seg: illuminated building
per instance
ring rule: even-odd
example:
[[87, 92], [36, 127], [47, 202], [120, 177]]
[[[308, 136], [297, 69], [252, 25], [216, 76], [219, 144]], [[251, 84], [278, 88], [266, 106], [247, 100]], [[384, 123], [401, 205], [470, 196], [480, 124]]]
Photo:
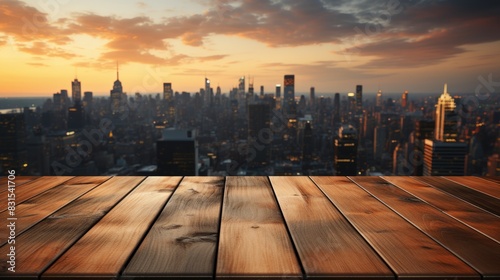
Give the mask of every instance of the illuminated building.
[[376, 106], [380, 112], [381, 108], [382, 110], [383, 104], [383, 95], [381, 90], [379, 89], [376, 95]]
[[425, 139], [423, 176], [463, 176], [466, 172], [466, 156], [468, 153], [468, 147], [467, 143], [459, 142], [445, 142]]
[[447, 91], [447, 86], [445, 83], [443, 94], [439, 97], [438, 102], [436, 106], [435, 133], [435, 138], [437, 141], [452, 142], [456, 142], [457, 138], [458, 130], [458, 116], [455, 111], [456, 106], [455, 102], [453, 98]]
[[74, 103], [80, 102], [81, 100], [81, 82], [79, 81], [75, 78], [73, 82], [72, 80], [72, 99]]
[[173, 96], [172, 83], [164, 83], [163, 86], [163, 99], [167, 101], [171, 101], [173, 100]]
[[355, 97], [356, 103], [356, 113], [359, 114], [361, 113], [363, 109], [362, 96], [363, 89], [362, 85], [357, 85], [356, 88], [356, 93]]
[[280, 98], [281, 96], [281, 84], [276, 84], [275, 96], [276, 98]]
[[406, 109], [408, 105], [408, 91], [404, 91], [403, 95], [402, 93], [401, 104], [402, 108]]
[[334, 141], [334, 166], [336, 175], [346, 176], [353, 175], [357, 175], [357, 145], [358, 141], [357, 132], [353, 126], [349, 125], [344, 125], [339, 128], [339, 133], [338, 137]]
[[25, 122], [23, 114], [0, 114], [0, 174], [7, 175], [9, 170], [15, 170], [19, 175], [26, 169], [27, 165], [25, 161], [27, 157], [26, 144], [26, 140], [27, 136], [25, 130]]
[[285, 75], [284, 78], [284, 102], [283, 109], [284, 107], [284, 112], [289, 118], [293, 118], [294, 117], [296, 113], [295, 104], [295, 76], [293, 75]]

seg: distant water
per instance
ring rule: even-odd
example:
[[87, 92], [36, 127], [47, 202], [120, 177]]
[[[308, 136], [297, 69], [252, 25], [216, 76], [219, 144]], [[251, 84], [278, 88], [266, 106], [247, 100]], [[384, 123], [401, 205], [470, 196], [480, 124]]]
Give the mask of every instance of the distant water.
[[0, 112], [3, 113], [9, 113], [9, 111], [15, 110], [21, 112], [24, 107], [33, 107], [42, 106], [44, 102], [49, 98], [45, 97], [23, 97], [19, 98], [11, 97], [0, 97]]

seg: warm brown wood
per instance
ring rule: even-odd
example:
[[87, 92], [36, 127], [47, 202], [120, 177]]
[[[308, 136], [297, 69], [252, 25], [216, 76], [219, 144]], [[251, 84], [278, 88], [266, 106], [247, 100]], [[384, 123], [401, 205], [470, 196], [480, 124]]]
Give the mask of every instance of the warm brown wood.
[[439, 189], [449, 193], [457, 197], [475, 205], [500, 217], [500, 200], [485, 194], [446, 179], [441, 177], [435, 177], [425, 176], [423, 177], [413, 177], [432, 186]]
[[42, 279], [49, 279], [53, 277], [68, 277], [72, 278], [94, 276], [118, 277], [121, 270], [165, 204], [170, 195], [181, 179], [181, 177], [148, 177], [108, 213], [49, 268], [43, 274]]
[[194, 279], [203, 278], [211, 278], [214, 273], [214, 266], [216, 247], [219, 225], [220, 212], [224, 182], [224, 177], [185, 177], [179, 185], [126, 268], [123, 273], [124, 278], [136, 279], [141, 276], [154, 278], [159, 276], [176, 279], [190, 277]]
[[414, 196], [378, 177], [351, 177], [350, 179], [381, 201], [386, 205], [452, 252], [461, 259], [470, 265], [484, 277], [496, 277], [500, 278], [500, 244], [438, 210]]
[[478, 178], [482, 178], [486, 180], [491, 181], [498, 183], [500, 183], [500, 176], [484, 176], [482, 177], [475, 177]]
[[[74, 200], [103, 182], [109, 179], [108, 177], [91, 176], [93, 177], [76, 177], [63, 184], [50, 189], [38, 195], [27, 200], [16, 207], [15, 216], [17, 218], [16, 223], [16, 235], [18, 236], [27, 229], [48, 216], [52, 214], [60, 208]], [[5, 244], [7, 242], [8, 232], [2, 230], [0, 233], [0, 246]], [[8, 211], [0, 212], [0, 221], [6, 221], [10, 216]]]
[[470, 267], [433, 240], [384, 205], [379, 201], [345, 177], [311, 177], [354, 226], [382, 257], [399, 278], [411, 277], [440, 279], [481, 278], [478, 274]]
[[[18, 205], [30, 198], [65, 182], [72, 178], [71, 176], [61, 176], [59, 177], [42, 177], [47, 179], [41, 180], [36, 180], [23, 184], [23, 188], [15, 189], [15, 199], [16, 205]], [[0, 212], [7, 210], [7, 202], [8, 192], [0, 193]]]
[[493, 182], [491, 181], [476, 177], [470, 176], [447, 176], [446, 179], [453, 181], [466, 186], [494, 197], [500, 200], [500, 183]]
[[[0, 248], [0, 276], [17, 277], [22, 277], [38, 279], [42, 271], [46, 268], [76, 241], [82, 236], [115, 205], [144, 179], [143, 177], [114, 177], [95, 188], [34, 226], [16, 238], [16, 257], [17, 265], [15, 275], [7, 271], [6, 255], [8, 251], [8, 243]], [[91, 258], [92, 253], [84, 257]]]
[[[37, 179], [41, 179], [43, 177], [37, 176], [16, 176], [14, 181], [16, 188], [17, 188], [29, 182], [33, 181]], [[8, 178], [7, 176], [3, 176], [1, 177], [0, 178], [0, 193], [7, 191], [8, 187]]]
[[302, 275], [301, 269], [272, 190], [267, 177], [227, 177], [224, 195], [217, 262], [216, 277], [221, 278], [235, 278], [240, 277], [252, 279], [259, 279], [263, 277], [267, 279], [285, 279], [295, 278], [300, 279]]
[[433, 187], [414, 178], [399, 176], [387, 176], [381, 178], [395, 185], [409, 193], [430, 204], [434, 207], [490, 237], [500, 242], [500, 218], [486, 211], [447, 193]]
[[271, 182], [291, 235], [307, 277], [323, 277], [327, 275], [334, 277], [341, 277], [394, 278], [393, 274], [359, 234], [339, 212], [308, 177], [270, 177]]

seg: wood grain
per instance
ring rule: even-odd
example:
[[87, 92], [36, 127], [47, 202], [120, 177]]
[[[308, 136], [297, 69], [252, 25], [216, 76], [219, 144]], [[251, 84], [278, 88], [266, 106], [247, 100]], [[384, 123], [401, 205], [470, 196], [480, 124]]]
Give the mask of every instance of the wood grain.
[[[61, 185], [52, 188], [38, 195], [27, 200], [16, 207], [15, 216], [17, 218], [16, 225], [16, 235], [18, 236], [26, 230], [38, 222], [52, 214], [56, 211], [108, 179], [110, 177], [103, 177], [93, 176], [91, 177], [76, 177]], [[8, 232], [2, 230], [0, 233], [0, 246], [5, 244], [7, 242]], [[3, 212], [0, 212], [0, 220], [5, 222], [10, 215], [7, 210]]]
[[461, 259], [470, 265], [484, 277], [495, 277], [500, 278], [500, 244], [447, 215], [414, 196], [380, 178], [366, 177], [351, 177], [350, 179], [381, 201], [386, 205], [452, 252]]
[[122, 268], [145, 234], [179, 182], [182, 177], [148, 177], [109, 212], [48, 269], [43, 274], [43, 279], [49, 279], [55, 277], [83, 278], [96, 276], [103, 277], [117, 278]]
[[269, 177], [293, 241], [295, 245], [307, 278], [322, 277], [328, 275], [333, 277], [380, 278], [393, 278], [393, 274], [361, 236], [337, 210], [309, 178], [305, 177]]
[[[33, 181], [37, 179], [41, 179], [43, 177], [37, 176], [16, 176], [14, 181], [16, 188], [17, 188], [29, 182]], [[8, 178], [7, 176], [4, 176], [0, 177], [0, 193], [5, 192], [7, 191], [8, 187]]]
[[484, 193], [494, 197], [500, 200], [500, 183], [489, 181], [481, 178], [470, 176], [447, 176], [446, 179], [450, 180], [476, 190]]
[[486, 180], [491, 181], [498, 183], [500, 183], [500, 176], [485, 176], [483, 177], [475, 177], [477, 178], [481, 178]]
[[[41, 193], [65, 182], [74, 177], [70, 176], [62, 176], [58, 177], [41, 177], [47, 179], [40, 180], [36, 180], [23, 184], [23, 187], [15, 190], [15, 199], [16, 205], [18, 205], [34, 196], [35, 196]], [[7, 210], [7, 196], [8, 192], [0, 193], [0, 212]]]
[[[372, 196], [345, 177], [311, 177], [345, 216], [381, 256], [397, 275], [398, 278], [415, 277], [423, 278], [430, 277], [434, 279], [448, 279], [452, 277], [457, 279], [466, 278], [473, 278], [480, 279], [480, 277], [473, 269], [398, 215]], [[365, 177], [369, 180], [375, 178]]]
[[122, 277], [128, 279], [153, 278], [157, 277], [177, 279], [181, 277], [194, 279], [203, 278], [211, 278], [214, 273], [215, 252], [218, 233], [220, 213], [224, 182], [224, 177], [184, 177], [140, 246], [123, 272]]
[[451, 181], [441, 177], [429, 177], [425, 176], [423, 177], [413, 177], [432, 186], [441, 190], [449, 193], [459, 198], [475, 205], [500, 217], [500, 200], [480, 192]]
[[[0, 276], [19, 277], [38, 279], [43, 270], [47, 268], [53, 262], [66, 250], [82, 236], [115, 205], [144, 179], [143, 177], [114, 177], [85, 194], [34, 226], [16, 238], [16, 259], [17, 265], [15, 275], [7, 271], [7, 263], [8, 243], [0, 248]], [[93, 256], [90, 253], [87, 257]]]
[[263, 277], [267, 279], [301, 278], [302, 272], [289, 237], [282, 217], [267, 177], [227, 177], [224, 195], [216, 273], [217, 278], [235, 278], [240, 277], [252, 279], [259, 279]]
[[427, 184], [413, 178], [400, 176], [384, 176], [383, 179], [395, 185], [409, 193], [430, 204], [436, 208], [490, 237], [500, 242], [500, 218], [486, 211], [438, 189], [432, 187]]

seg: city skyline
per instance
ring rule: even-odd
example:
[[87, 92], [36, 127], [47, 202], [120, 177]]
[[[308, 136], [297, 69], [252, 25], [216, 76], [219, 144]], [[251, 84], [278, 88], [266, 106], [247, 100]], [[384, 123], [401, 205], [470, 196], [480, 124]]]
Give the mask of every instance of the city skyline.
[[356, 84], [362, 84], [364, 92], [375, 93], [380, 88], [383, 92], [439, 93], [443, 83], [448, 82], [450, 93], [473, 93], [481, 81], [478, 76], [490, 82], [498, 80], [500, 36], [494, 29], [500, 22], [497, 16], [500, 6], [495, 0], [476, 3], [465, 1], [405, 1], [391, 0], [368, 4], [363, 1], [257, 1], [198, 0], [177, 2], [128, 1], [112, 2], [40, 1], [33, 3], [29, 1], [7, 0], [0, 3], [0, 57], [4, 63], [0, 75], [1, 84], [0, 97], [45, 96], [71, 87], [70, 81], [76, 78], [81, 82], [81, 92], [93, 91], [95, 95], [105, 95], [112, 86], [118, 61], [124, 93], [159, 93], [164, 82], [170, 82], [174, 91], [198, 92], [203, 86], [203, 77], [209, 78], [214, 89], [219, 85], [224, 93], [237, 86], [239, 77], [251, 75], [256, 89], [263, 85], [267, 93], [273, 93], [276, 84], [281, 84], [284, 73], [293, 73], [297, 76], [295, 93], [307, 93], [312, 86], [317, 93], [354, 92]]

